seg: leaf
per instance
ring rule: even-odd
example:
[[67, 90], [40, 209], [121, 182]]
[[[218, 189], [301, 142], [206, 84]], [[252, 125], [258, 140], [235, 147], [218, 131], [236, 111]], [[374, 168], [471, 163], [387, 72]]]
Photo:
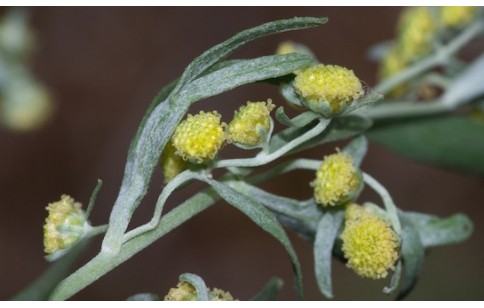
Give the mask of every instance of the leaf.
[[404, 156], [423, 162], [435, 165], [449, 168], [462, 170], [473, 174], [484, 175], [484, 161], [483, 157], [484, 149], [484, 122], [479, 122], [475, 120], [461, 116], [443, 116], [433, 118], [417, 119], [410, 121], [399, 122], [372, 129], [368, 134], [369, 138], [379, 143]]
[[446, 91], [441, 100], [447, 106], [455, 107], [472, 100], [484, 94], [484, 53], [466, 67], [466, 69], [457, 77], [453, 81]]
[[296, 291], [299, 297], [303, 299], [303, 291], [301, 266], [291, 243], [284, 230], [272, 213], [257, 202], [227, 185], [210, 179], [206, 179], [206, 182], [211, 185], [218, 194], [226, 201], [238, 209], [250, 218], [256, 224], [275, 238], [283, 245], [291, 260], [295, 274], [295, 283]]
[[179, 276], [179, 280], [182, 282], [186, 282], [193, 286], [195, 288], [197, 295], [197, 300], [200, 301], [208, 301], [209, 299], [209, 291], [205, 283], [201, 277], [197, 275], [189, 273], [184, 273]]
[[424, 246], [423, 246], [416, 227], [408, 217], [407, 215], [400, 215], [400, 219], [402, 223], [402, 238], [401, 257], [403, 261], [403, 269], [401, 281], [401, 286], [397, 298], [402, 299], [412, 290], [416, 283], [420, 274], [424, 259]]
[[64, 278], [68, 276], [74, 263], [81, 255], [87, 247], [89, 240], [81, 240], [78, 244], [71, 248], [67, 254], [49, 266], [47, 270], [33, 282], [23, 290], [14, 296], [11, 300], [18, 301], [34, 301], [47, 300], [54, 289]]
[[276, 298], [283, 285], [283, 281], [281, 278], [275, 277], [274, 277], [264, 286], [262, 290], [250, 299], [252, 301], [272, 301], [276, 300]]
[[201, 75], [204, 71], [223, 58], [227, 56], [235, 50], [247, 43], [258, 38], [277, 33], [314, 27], [327, 23], [327, 18], [300, 17], [296, 17], [291, 19], [279, 20], [263, 24], [259, 26], [249, 29], [240, 32], [231, 38], [211, 48], [192, 61], [185, 70], [174, 92], [177, 93], [188, 83]]
[[299, 54], [288, 54], [286, 55], [280, 55], [266, 56], [248, 60], [241, 60], [234, 63], [195, 80], [191, 83], [181, 92], [180, 96], [188, 96], [189, 101], [194, 102], [225, 92], [241, 85], [286, 75], [299, 68], [310, 65], [313, 61], [311, 57]]
[[309, 18], [297, 18], [290, 20], [270, 23], [263, 27], [253, 28], [258, 30], [248, 30], [211, 49], [195, 60], [187, 69], [171, 93], [165, 90], [159, 98], [165, 98], [162, 103], [151, 105], [152, 110], [149, 116], [145, 117], [130, 148], [120, 191], [112, 210], [108, 229], [103, 242], [103, 250], [116, 253], [120, 248], [122, 240], [122, 234], [126, 231], [131, 217], [136, 208], [146, 194], [153, 171], [166, 144], [189, 107], [191, 103], [223, 92], [244, 84], [285, 75], [302, 66], [308, 65], [313, 61], [310, 57], [302, 55], [284, 55], [263, 57], [250, 60], [233, 61], [217, 70], [199, 78], [187, 84], [188, 90], [184, 88], [185, 83], [197, 77], [215, 64], [218, 60], [246, 42], [257, 37], [273, 33], [313, 26], [326, 22], [325, 19]]
[[293, 105], [296, 106], [302, 107], [303, 106], [301, 98], [297, 95], [292, 84], [292, 82], [290, 83], [285, 83], [280, 86], [280, 93], [288, 103]]
[[446, 218], [441, 218], [431, 215], [412, 212], [406, 212], [401, 215], [412, 222], [419, 234], [419, 236], [423, 246], [427, 248], [439, 246], [459, 243], [469, 238], [473, 231], [473, 223], [465, 214], [455, 214]]
[[368, 148], [368, 142], [365, 136], [364, 135], [360, 135], [352, 140], [343, 150], [343, 152], [349, 154], [352, 158], [353, 161], [356, 166], [360, 166], [367, 152]]
[[383, 292], [387, 294], [391, 294], [392, 293], [398, 288], [402, 270], [402, 262], [400, 261], [398, 261], [393, 274], [391, 278], [390, 285], [389, 287], [384, 287]]
[[339, 211], [333, 212], [328, 210], [323, 216], [319, 224], [318, 225], [314, 245], [315, 272], [318, 285], [322, 294], [328, 298], [333, 298], [331, 273], [332, 255], [333, 247], [339, 230], [343, 222], [343, 212]]
[[160, 300], [158, 296], [158, 295], [150, 293], [140, 293], [131, 296], [127, 298], [127, 301], [158, 301]]

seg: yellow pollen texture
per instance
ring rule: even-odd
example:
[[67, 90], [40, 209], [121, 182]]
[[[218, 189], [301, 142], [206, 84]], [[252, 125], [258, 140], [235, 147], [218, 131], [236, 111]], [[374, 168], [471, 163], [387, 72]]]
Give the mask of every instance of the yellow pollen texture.
[[173, 145], [176, 149], [176, 154], [180, 156], [184, 159], [194, 163], [202, 163], [213, 159], [221, 147], [225, 139], [224, 125], [221, 121], [221, 115], [216, 112], [217, 111], [207, 113], [202, 111], [200, 113], [194, 116], [190, 115], [183, 121], [178, 126], [173, 136]]
[[311, 184], [314, 188], [314, 194], [316, 202], [325, 206], [335, 206], [347, 201], [351, 194], [360, 188], [361, 180], [357, 170], [354, 166], [351, 158], [348, 154], [342, 153], [336, 153], [325, 157], [320, 167], [316, 173], [316, 179]]
[[247, 102], [247, 104], [239, 108], [239, 110], [235, 112], [235, 116], [228, 126], [228, 135], [229, 141], [249, 146], [257, 145], [263, 142], [263, 141], [257, 131], [257, 126], [261, 127], [268, 134], [270, 127], [270, 113], [275, 106], [270, 99], [266, 102]]
[[44, 226], [44, 249], [45, 253], [50, 254], [62, 249], [70, 247], [73, 244], [80, 238], [85, 221], [85, 217], [80, 203], [74, 201], [74, 199], [67, 195], [62, 195], [61, 200], [50, 204], [46, 208], [49, 213]]
[[347, 266], [352, 269], [359, 275], [366, 278], [377, 279], [385, 278], [388, 274], [388, 270], [394, 270], [394, 266], [399, 257], [399, 237], [393, 230], [388, 222], [377, 216], [371, 213], [366, 211], [358, 205], [352, 204], [346, 209], [346, 220], [344, 229], [340, 237], [343, 242], [342, 248], [345, 257], [348, 261]]
[[334, 113], [339, 113], [350, 103], [362, 96], [364, 92], [360, 81], [355, 75], [353, 71], [337, 65], [324, 65], [320, 64], [309, 68], [298, 74], [294, 81], [294, 86], [295, 90], [309, 105], [312, 110], [318, 110], [318, 104], [329, 104], [330, 110]]

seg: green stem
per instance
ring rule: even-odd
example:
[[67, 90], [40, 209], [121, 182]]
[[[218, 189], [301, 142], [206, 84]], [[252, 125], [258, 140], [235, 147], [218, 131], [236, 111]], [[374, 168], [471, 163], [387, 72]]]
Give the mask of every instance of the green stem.
[[161, 214], [165, 203], [170, 195], [179, 187], [185, 183], [192, 179], [198, 178], [198, 174], [193, 172], [189, 170], [187, 170], [179, 174], [168, 183], [163, 190], [158, 199], [156, 204], [154, 213], [152, 219], [148, 223], [130, 231], [125, 234], [124, 237], [123, 242], [126, 242], [135, 237], [139, 235], [155, 228], [159, 223], [161, 218]]
[[405, 70], [383, 81], [374, 88], [375, 91], [382, 94], [386, 94], [398, 85], [410, 80], [411, 79], [436, 66], [446, 63], [450, 57], [460, 50], [464, 46], [483, 31], [484, 25], [483, 21], [477, 21], [455, 38], [448, 44], [440, 49], [430, 56], [419, 61]]
[[401, 226], [399, 218], [397, 212], [397, 208], [391, 197], [389, 193], [384, 186], [383, 186], [375, 179], [369, 175], [363, 172], [363, 178], [366, 184], [368, 184], [373, 190], [379, 194], [383, 201], [384, 205], [389, 217], [389, 219], [396, 233], [400, 235], [401, 233]]
[[403, 118], [408, 117], [421, 116], [432, 115], [440, 113], [450, 112], [453, 109], [439, 101], [434, 101], [432, 102], [421, 103], [409, 102], [394, 102], [387, 104], [383, 104], [371, 109], [365, 111], [364, 115], [374, 120], [388, 119], [393, 118]]
[[241, 167], [254, 167], [263, 165], [269, 163], [278, 158], [286, 154], [298, 146], [322, 133], [329, 124], [331, 120], [320, 119], [319, 123], [314, 127], [308, 131], [304, 134], [296, 138], [283, 146], [277, 150], [271, 153], [261, 152], [256, 157], [243, 159], [232, 159], [222, 160], [214, 163], [213, 168]]

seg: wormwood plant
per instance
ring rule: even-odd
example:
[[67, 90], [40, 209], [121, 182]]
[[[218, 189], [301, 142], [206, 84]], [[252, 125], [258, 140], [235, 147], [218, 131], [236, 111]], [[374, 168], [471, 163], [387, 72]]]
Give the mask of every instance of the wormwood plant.
[[[437, 120], [458, 120], [462, 127], [456, 134], [466, 131], [462, 126], [467, 123], [482, 132], [482, 123], [475, 123], [466, 113], [470, 105], [478, 108], [484, 92], [481, 70], [484, 64], [482, 56], [469, 64], [457, 59], [457, 52], [475, 37], [483, 34], [484, 22], [480, 11], [442, 8], [429, 9], [417, 8], [406, 12], [394, 42], [375, 47], [371, 55], [381, 61], [381, 82], [372, 89], [365, 87], [352, 70], [318, 61], [306, 46], [289, 42], [282, 44], [277, 54], [250, 59], [223, 60], [233, 51], [252, 40], [285, 31], [305, 29], [324, 25], [328, 19], [307, 17], [274, 21], [242, 32], [206, 51], [189, 64], [181, 76], [163, 88], [149, 106], [131, 143], [121, 187], [107, 225], [91, 226], [88, 219], [101, 185], [99, 180], [85, 211], [72, 197], [65, 195], [47, 207], [49, 213], [44, 229], [46, 258], [54, 263], [47, 272], [15, 298], [64, 300], [72, 296], [165, 235], [222, 199], [245, 215], [282, 245], [287, 253], [294, 272], [294, 285], [299, 299], [303, 298], [301, 264], [283, 226], [293, 231], [314, 247], [314, 270], [320, 291], [327, 298], [333, 297], [331, 270], [333, 257], [343, 262], [358, 275], [366, 279], [381, 279], [391, 276], [388, 286], [382, 291], [400, 298], [408, 294], [417, 282], [427, 249], [463, 241], [472, 233], [472, 223], [464, 214], [457, 214], [444, 218], [428, 214], [405, 211], [405, 205], [396, 206], [384, 185], [360, 168], [368, 148], [367, 135], [398, 150], [401, 142], [419, 159], [466, 168], [465, 158], [441, 160], [433, 158], [432, 151], [419, 149], [419, 142], [427, 142], [426, 147], [438, 146], [439, 133], [431, 140], [419, 140], [419, 134], [413, 135], [418, 141], [402, 138], [399, 134], [406, 131], [393, 125], [430, 125]], [[189, 107], [199, 101], [253, 82], [264, 82], [271, 86], [278, 86], [285, 102], [300, 113], [291, 119], [285, 112], [281, 99], [251, 102], [234, 107], [234, 117], [227, 124], [218, 112], [209, 108], [194, 115], [187, 114]], [[262, 190], [257, 184], [299, 169], [314, 173], [312, 198], [297, 200]], [[202, 277], [184, 272], [177, 287], [170, 290], [165, 300], [233, 300], [232, 294], [216, 288], [207, 288]], [[161, 164], [166, 183], [153, 209], [153, 216], [149, 222], [128, 230], [131, 217], [145, 195], [153, 172]], [[92, 236], [104, 235], [101, 249], [95, 257], [64, 279], [70, 265]], [[172, 192], [195, 181], [204, 182], [209, 186], [166, 213], [162, 210]], [[341, 140], [348, 140], [346, 146], [331, 153], [322, 153], [319, 161], [291, 155], [306, 149]], [[281, 279], [273, 278], [253, 300], [274, 299], [282, 285]], [[223, 146], [236, 146], [241, 150], [258, 149], [254, 157], [223, 159]], [[373, 190], [382, 198], [379, 204], [367, 202], [359, 197], [364, 188]], [[157, 299], [157, 294], [138, 294], [129, 299]], [[225, 172], [215, 179], [212, 172], [219, 168]], [[431, 94], [421, 98], [424, 86]], [[276, 124], [281, 130], [273, 135]], [[392, 103], [391, 97], [400, 100]]]

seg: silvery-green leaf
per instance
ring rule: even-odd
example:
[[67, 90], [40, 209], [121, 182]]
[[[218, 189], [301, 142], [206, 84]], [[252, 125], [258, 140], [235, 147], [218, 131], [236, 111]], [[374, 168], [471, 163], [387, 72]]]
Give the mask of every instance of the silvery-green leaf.
[[296, 291], [299, 297], [303, 299], [302, 273], [300, 264], [294, 249], [290, 241], [281, 225], [270, 211], [260, 204], [247, 196], [235, 190], [231, 187], [225, 184], [207, 178], [206, 182], [211, 185], [218, 194], [226, 201], [238, 209], [250, 218], [256, 224], [275, 238], [283, 245], [291, 260], [295, 274], [295, 283]]
[[253, 40], [266, 36], [277, 33], [314, 27], [327, 23], [327, 18], [299, 17], [294, 18], [274, 21], [266, 23], [256, 27], [239, 32], [231, 38], [211, 48], [195, 59], [189, 64], [185, 70], [175, 91], [177, 92], [190, 82], [202, 74], [207, 69], [217, 62], [224, 58], [243, 45]]
[[384, 287], [383, 292], [387, 294], [391, 294], [392, 293], [398, 288], [402, 270], [402, 262], [399, 260], [396, 265], [394, 273], [392, 275], [389, 287]]
[[294, 89], [294, 88], [291, 81], [290, 83], [285, 83], [281, 85], [280, 90], [281, 95], [285, 98], [287, 102], [295, 106], [303, 107], [301, 99], [297, 94]]
[[283, 281], [281, 278], [275, 277], [274, 277], [266, 284], [260, 292], [251, 298], [251, 301], [272, 301], [276, 300], [276, 298], [283, 285]]
[[353, 162], [356, 166], [360, 166], [367, 152], [368, 148], [368, 143], [367, 139], [364, 135], [360, 135], [352, 140], [343, 150], [343, 152], [349, 154], [352, 158]]
[[443, 103], [449, 106], [457, 106], [470, 101], [484, 94], [484, 53], [475, 60], [456, 78], [454, 80], [448, 88], [442, 98]]
[[401, 257], [403, 261], [403, 268], [401, 282], [400, 281], [401, 287], [399, 291], [398, 298], [400, 299], [404, 297], [412, 290], [416, 283], [420, 274], [424, 259], [424, 246], [423, 246], [416, 227], [406, 215], [399, 215], [402, 223], [402, 238]]
[[343, 211], [326, 211], [318, 225], [314, 245], [314, 249], [315, 271], [317, 283], [322, 294], [329, 298], [333, 297], [331, 272], [332, 258], [332, 253], [335, 241], [339, 230], [343, 222], [343, 218], [344, 214]]
[[140, 293], [131, 296], [127, 298], [127, 301], [158, 301], [160, 300], [158, 296], [158, 295], [150, 293]]
[[195, 274], [188, 273], [184, 273], [179, 276], [179, 281], [188, 283], [194, 287], [196, 291], [197, 295], [197, 300], [200, 301], [208, 301], [209, 299], [209, 291], [203, 279], [199, 276]]
[[406, 212], [401, 215], [413, 223], [418, 233], [423, 246], [427, 248], [431, 247], [454, 244], [459, 243], [467, 239], [473, 233], [473, 222], [465, 215], [460, 213], [444, 218], [440, 218], [436, 216], [412, 212]]

